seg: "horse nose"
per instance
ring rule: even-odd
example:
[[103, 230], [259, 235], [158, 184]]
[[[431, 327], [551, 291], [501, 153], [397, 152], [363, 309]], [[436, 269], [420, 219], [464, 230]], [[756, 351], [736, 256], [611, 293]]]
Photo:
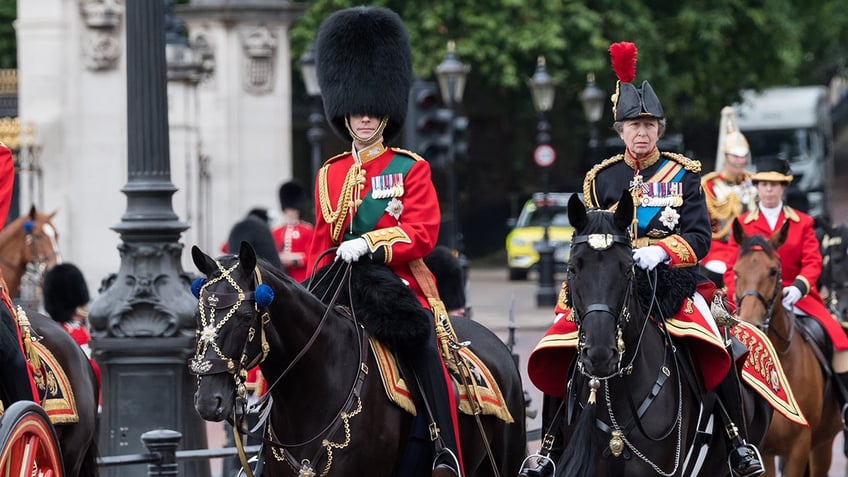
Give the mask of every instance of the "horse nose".
[[614, 347], [604, 346], [596, 346], [588, 345], [583, 348], [583, 364], [589, 374], [596, 376], [607, 376], [612, 374], [616, 371], [617, 361], [617, 352]]
[[224, 404], [223, 396], [219, 393], [210, 393], [206, 395], [199, 392], [196, 392], [194, 396], [194, 402], [195, 408], [198, 413], [204, 420], [216, 422], [222, 421], [225, 415], [223, 402]]

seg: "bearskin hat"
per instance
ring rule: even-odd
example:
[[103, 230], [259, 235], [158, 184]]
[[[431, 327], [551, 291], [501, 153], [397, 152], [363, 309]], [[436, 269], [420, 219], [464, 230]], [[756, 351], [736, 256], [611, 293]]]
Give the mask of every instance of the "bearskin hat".
[[465, 286], [462, 267], [460, 260], [456, 257], [451, 249], [440, 245], [435, 247], [429, 255], [424, 258], [425, 263], [435, 277], [439, 294], [445, 306], [448, 311], [464, 308], [466, 304]]
[[64, 323], [72, 320], [77, 308], [88, 304], [90, 297], [85, 279], [79, 268], [70, 263], [60, 263], [48, 270], [45, 275], [43, 285], [43, 295], [45, 309], [52, 319], [60, 323]]
[[648, 81], [644, 81], [639, 89], [631, 82], [635, 79], [636, 67], [636, 59], [638, 51], [634, 43], [628, 42], [620, 42], [611, 44], [609, 49], [612, 67], [618, 79], [615, 92], [612, 97], [614, 121], [619, 121], [644, 117], [652, 117], [658, 119], [664, 119], [664, 112], [659, 99]]
[[254, 249], [258, 258], [263, 259], [272, 266], [280, 270], [284, 269], [279, 257], [277, 247], [270, 229], [267, 223], [255, 217], [250, 216], [233, 225], [228, 236], [227, 249], [230, 253], [237, 253], [236, 251], [240, 250], [242, 241], [248, 242]]
[[292, 180], [281, 185], [279, 189], [279, 200], [281, 209], [295, 209], [302, 212], [305, 208], [306, 194], [303, 186], [298, 181]]
[[360, 6], [337, 11], [323, 20], [316, 34], [316, 64], [318, 79], [324, 103], [325, 114], [335, 133], [344, 140], [351, 139], [345, 124], [345, 118], [351, 115], [362, 114], [388, 119], [383, 135], [388, 141], [402, 130], [408, 106], [408, 97], [412, 81], [412, 55], [407, 31], [399, 16], [393, 11], [383, 7]]

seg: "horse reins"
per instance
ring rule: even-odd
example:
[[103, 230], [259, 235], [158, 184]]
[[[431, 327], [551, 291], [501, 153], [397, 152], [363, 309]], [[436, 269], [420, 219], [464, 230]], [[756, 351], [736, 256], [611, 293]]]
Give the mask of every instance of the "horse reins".
[[[780, 299], [782, 287], [781, 278], [782, 276], [780, 262], [778, 261], [773, 297], [769, 301], [757, 290], [748, 289], [734, 297], [738, 309], [741, 308], [742, 302], [746, 297], [752, 296], [758, 299], [766, 311], [763, 318], [763, 323], [754, 325], [766, 334], [768, 334], [775, 307]], [[786, 337], [776, 330], [773, 330], [775, 335], [780, 339], [786, 342], [786, 347], [781, 351], [777, 352], [782, 355], [788, 353], [790, 349], [795, 330], [795, 320], [789, 316], [785, 316], [788, 322], [789, 330]], [[764, 253], [764, 250], [759, 250]]]

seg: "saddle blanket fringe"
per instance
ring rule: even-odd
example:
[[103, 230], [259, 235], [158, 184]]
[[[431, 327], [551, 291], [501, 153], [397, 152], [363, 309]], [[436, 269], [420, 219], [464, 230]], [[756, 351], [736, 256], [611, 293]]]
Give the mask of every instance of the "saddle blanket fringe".
[[[448, 371], [459, 392], [459, 411], [468, 415], [474, 415], [474, 409], [479, 409], [482, 414], [495, 416], [507, 423], [514, 422], [498, 384], [485, 364], [467, 347], [459, 349], [458, 353], [471, 372], [472, 376], [472, 382], [468, 383], [473, 396], [469, 396], [466, 386], [462, 383], [459, 371], [455, 366], [448, 364]], [[417, 411], [408, 385], [401, 375], [395, 355], [385, 345], [371, 336], [370, 343], [375, 356], [386, 393], [389, 399], [401, 408], [414, 415]]]

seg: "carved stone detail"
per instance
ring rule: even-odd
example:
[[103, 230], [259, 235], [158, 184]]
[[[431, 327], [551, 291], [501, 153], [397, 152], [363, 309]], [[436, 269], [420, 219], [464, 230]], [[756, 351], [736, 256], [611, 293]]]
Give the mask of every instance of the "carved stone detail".
[[113, 69], [117, 64], [121, 54], [121, 46], [120, 27], [124, 12], [124, 0], [80, 0], [79, 6], [85, 29], [82, 34], [82, 55], [86, 66], [89, 70], [98, 71]]
[[276, 36], [270, 29], [264, 26], [247, 29], [242, 35], [242, 44], [245, 55], [244, 77], [244, 87], [247, 92], [258, 95], [266, 94], [272, 92], [275, 78], [274, 73], [276, 54], [278, 43]]

